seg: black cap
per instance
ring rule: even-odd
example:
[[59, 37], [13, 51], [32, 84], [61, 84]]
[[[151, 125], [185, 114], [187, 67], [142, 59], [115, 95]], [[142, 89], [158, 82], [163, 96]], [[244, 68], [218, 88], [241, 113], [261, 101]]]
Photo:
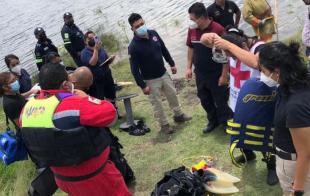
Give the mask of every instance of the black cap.
[[66, 12], [63, 17], [65, 18], [69, 18], [73, 16], [72, 15], [70, 12]]
[[36, 29], [35, 27], [34, 34], [34, 35], [38, 35], [42, 33], [45, 33], [44, 29], [41, 27], [37, 27]]

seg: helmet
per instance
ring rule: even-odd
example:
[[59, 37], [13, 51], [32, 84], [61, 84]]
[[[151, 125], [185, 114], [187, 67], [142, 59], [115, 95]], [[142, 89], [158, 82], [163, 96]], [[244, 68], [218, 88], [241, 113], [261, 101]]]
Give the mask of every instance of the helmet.
[[69, 12], [64, 13], [64, 16], [62, 17], [67, 18], [73, 17], [71, 13]]
[[36, 34], [36, 36], [42, 33], [45, 33], [44, 29], [41, 27], [37, 27], [36, 29], [35, 27], [34, 34], [35, 36]]

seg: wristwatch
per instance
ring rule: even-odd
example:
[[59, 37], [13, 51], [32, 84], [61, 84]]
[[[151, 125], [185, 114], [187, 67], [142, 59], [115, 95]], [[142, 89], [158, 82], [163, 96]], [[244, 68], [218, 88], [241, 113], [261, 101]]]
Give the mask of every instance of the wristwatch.
[[294, 196], [303, 196], [304, 195], [304, 191], [300, 190], [294, 190]]

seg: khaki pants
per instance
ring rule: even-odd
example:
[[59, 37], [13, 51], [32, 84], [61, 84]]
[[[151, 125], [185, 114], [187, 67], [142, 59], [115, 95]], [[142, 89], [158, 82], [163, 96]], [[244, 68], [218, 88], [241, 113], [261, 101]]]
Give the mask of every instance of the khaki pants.
[[168, 73], [166, 72], [162, 77], [150, 80], [146, 80], [146, 84], [150, 87], [150, 92], [149, 99], [153, 107], [154, 112], [154, 116], [161, 126], [164, 125], [168, 124], [168, 121], [163, 109], [162, 102], [162, 95], [163, 93], [166, 97], [170, 107], [173, 111], [175, 116], [179, 116], [183, 114], [178, 99], [176, 95], [176, 91], [172, 81]]
[[[276, 156], [276, 169], [277, 175], [279, 179], [281, 187], [283, 191], [283, 196], [289, 196], [293, 191], [292, 186], [293, 181], [294, 183], [294, 178], [296, 165], [296, 161], [291, 161], [282, 159], [278, 156]], [[309, 172], [308, 176], [304, 189], [304, 195], [306, 196], [310, 196], [310, 174]]]

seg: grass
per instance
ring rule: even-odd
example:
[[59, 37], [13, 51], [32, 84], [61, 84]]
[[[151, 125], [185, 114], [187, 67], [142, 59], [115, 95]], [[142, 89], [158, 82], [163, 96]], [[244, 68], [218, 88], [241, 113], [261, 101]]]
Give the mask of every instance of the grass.
[[[240, 193], [235, 195], [254, 196], [268, 195], [275, 196], [281, 195], [281, 190], [279, 186], [269, 186], [265, 183], [267, 171], [265, 163], [261, 161], [262, 156], [258, 153], [257, 161], [250, 163], [242, 168], [238, 168], [232, 165], [228, 151], [230, 138], [225, 134], [223, 129], [220, 127], [215, 131], [207, 135], [202, 135], [202, 128], [207, 124], [206, 119], [206, 115], [202, 108], [196, 95], [196, 87], [193, 81], [188, 82], [181, 79], [176, 82], [179, 99], [185, 112], [193, 117], [193, 120], [184, 124], [178, 125], [172, 122], [172, 114], [165, 100], [164, 105], [171, 123], [178, 131], [174, 134], [169, 136], [159, 133], [159, 128], [154, 120], [152, 109], [147, 97], [143, 95], [140, 89], [135, 85], [122, 89], [118, 94], [118, 96], [130, 93], [137, 93], [140, 95], [132, 99], [132, 104], [135, 118], [144, 119], [147, 125], [151, 128], [151, 132], [144, 136], [138, 137], [131, 136], [127, 133], [123, 132], [118, 129], [120, 122], [126, 119], [119, 121], [112, 129], [113, 133], [118, 136], [124, 148], [123, 150], [129, 163], [135, 172], [136, 178], [136, 184], [130, 188], [136, 196], [149, 196], [155, 185], [163, 176], [164, 172], [181, 166], [186, 158], [194, 157], [192, 161], [186, 161], [185, 164], [189, 166], [199, 161], [201, 156], [211, 156], [215, 158], [215, 167], [236, 176], [240, 178], [241, 182], [235, 185], [240, 189]], [[27, 195], [28, 186], [35, 176], [35, 172], [34, 165], [29, 161], [25, 161], [15, 163], [7, 167], [0, 164], [0, 196], [20, 196]], [[112, 70], [114, 77], [117, 81], [134, 81], [130, 71], [128, 60], [126, 59], [112, 65]], [[0, 112], [0, 128], [4, 129], [4, 119], [3, 112]], [[112, 47], [106, 47], [110, 54], [120, 46], [116, 45]], [[121, 113], [124, 115], [124, 108], [122, 103], [118, 102]], [[58, 196], [67, 195], [59, 191], [54, 195]], [[65, 57], [63, 62], [71, 62]]]

